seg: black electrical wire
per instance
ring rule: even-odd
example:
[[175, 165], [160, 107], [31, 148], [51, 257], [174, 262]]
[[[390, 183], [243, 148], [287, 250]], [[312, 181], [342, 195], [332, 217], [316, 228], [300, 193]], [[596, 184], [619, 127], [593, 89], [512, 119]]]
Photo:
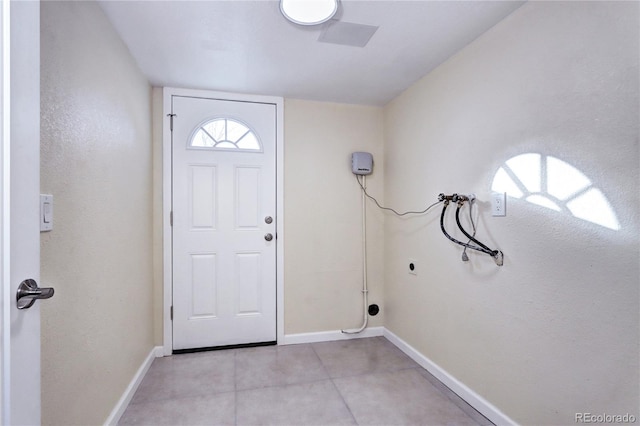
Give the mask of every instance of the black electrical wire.
[[355, 175], [358, 183], [364, 193], [369, 199], [373, 200], [378, 207], [383, 210], [387, 210], [392, 212], [398, 216], [404, 216], [410, 214], [423, 214], [430, 210], [431, 208], [442, 202], [440, 200], [430, 205], [422, 211], [409, 211], [401, 213], [398, 212], [392, 208], [382, 206], [373, 196], [369, 195], [366, 189], [363, 185], [359, 177], [359, 175]]
[[475, 246], [471, 244], [462, 242], [454, 238], [448, 234], [444, 226], [444, 219], [447, 207], [448, 207], [448, 202], [445, 202], [442, 211], [440, 219], [440, 226], [443, 233], [448, 239], [457, 244], [467, 248], [482, 252], [491, 256], [495, 257], [497, 253], [487, 248]]
[[473, 236], [468, 233], [463, 227], [461, 224], [459, 216], [460, 211], [461, 207], [461, 204], [458, 204], [455, 215], [458, 228], [462, 231], [463, 234], [478, 245], [486, 250], [490, 251], [492, 255], [496, 255], [497, 251], [492, 250], [487, 246], [482, 243]]

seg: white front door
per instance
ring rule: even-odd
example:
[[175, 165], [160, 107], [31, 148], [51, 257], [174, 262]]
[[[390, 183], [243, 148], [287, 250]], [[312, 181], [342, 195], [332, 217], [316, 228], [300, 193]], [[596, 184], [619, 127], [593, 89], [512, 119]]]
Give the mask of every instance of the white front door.
[[1, 239], [2, 247], [2, 362], [2, 424], [22, 425], [35, 425], [40, 423], [40, 315], [39, 300], [29, 309], [17, 310], [16, 295], [18, 285], [25, 279], [39, 280], [40, 247], [39, 242], [39, 83], [39, 2], [19, 2], [3, 0], [2, 5], [2, 152], [1, 206], [2, 226]]
[[171, 101], [171, 112], [173, 120], [172, 141], [173, 281], [173, 350], [269, 342], [276, 341], [276, 104], [180, 96], [173, 95]]

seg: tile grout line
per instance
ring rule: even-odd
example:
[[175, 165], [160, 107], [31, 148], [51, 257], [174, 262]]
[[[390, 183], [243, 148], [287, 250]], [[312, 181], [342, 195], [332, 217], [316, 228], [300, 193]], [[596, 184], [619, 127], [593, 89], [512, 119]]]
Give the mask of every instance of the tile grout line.
[[318, 359], [322, 367], [330, 381], [332, 385], [340, 397], [345, 406], [356, 425], [360, 425], [359, 424], [352, 411], [351, 408], [345, 399], [343, 394], [340, 391], [336, 384], [335, 385], [334, 379], [329, 373], [326, 367], [321, 358], [313, 346], [313, 344], [309, 344], [313, 352]]
[[349, 413], [357, 426], [359, 424], [353, 413], [351, 408], [344, 397], [344, 396], [335, 383], [334, 379], [330, 377], [330, 380], [334, 388], [335, 389], [345, 405]]
[[323, 370], [328, 378], [332, 378], [331, 377], [325, 365], [315, 349], [313, 344], [310, 343], [308, 344], [314, 354], [318, 360]]
[[257, 391], [265, 389], [281, 388], [289, 386], [293, 386], [300, 385], [317, 383], [324, 382], [331, 380], [331, 377], [326, 377], [328, 378], [312, 379], [301, 381], [297, 381], [293, 383], [284, 383], [280, 384], [268, 385], [257, 387], [253, 387], [245, 389], [241, 389], [237, 390], [238, 393]]
[[[203, 397], [210, 395], [229, 393], [233, 392], [234, 416], [233, 422], [229, 422], [230, 424], [239, 425], [239, 394], [243, 392], [250, 392], [273, 388], [280, 388], [289, 386], [318, 383], [322, 383], [329, 380], [343, 403], [353, 421], [356, 425], [360, 424], [354, 414], [353, 409], [359, 408], [359, 401], [352, 401], [354, 407], [350, 406], [346, 399], [346, 395], [350, 395], [350, 392], [343, 393], [337, 385], [337, 380], [343, 380], [343, 385], [347, 379], [385, 373], [391, 374], [406, 371], [412, 371], [417, 372], [420, 379], [426, 383], [451, 403], [475, 422], [480, 425], [488, 425], [484, 421], [480, 421], [459, 405], [453, 397], [461, 398], [418, 364], [406, 365], [402, 362], [390, 364], [386, 361], [377, 367], [388, 367], [381, 370], [363, 371], [352, 375], [348, 374], [353, 369], [338, 368], [340, 365], [334, 365], [336, 361], [340, 362], [341, 356], [336, 359], [334, 355], [338, 355], [342, 346], [326, 348], [323, 344], [309, 343], [299, 345], [305, 348], [304, 354], [310, 349], [312, 353], [308, 359], [312, 364], [318, 361], [320, 369], [317, 370], [319, 374], [315, 373], [310, 376], [305, 375], [296, 377], [294, 383], [273, 384], [273, 381], [269, 381], [267, 386], [256, 387], [252, 387], [245, 389], [241, 389], [239, 385], [239, 375], [241, 371], [238, 358], [244, 359], [241, 350], [232, 350], [231, 356], [233, 364], [233, 371], [225, 370], [233, 375], [233, 388], [226, 392], [210, 392], [194, 395], [181, 395], [177, 397], [162, 398], [157, 400], [153, 399], [140, 403], [142, 405], [156, 404], [168, 400], [192, 399], [194, 397]], [[360, 354], [359, 351], [351, 355], [359, 358], [361, 355], [368, 356], [369, 346], [362, 348], [356, 343], [357, 348], [364, 349], [366, 353]], [[372, 348], [378, 347], [377, 343], [383, 342], [385, 338], [374, 338], [375, 345]], [[435, 381], [441, 384], [444, 389], [433, 383], [427, 375], [433, 377]], [[153, 375], [154, 370], [150, 368], [146, 375]], [[335, 378], [330, 374], [330, 370], [335, 370]], [[318, 378], [314, 378], [320, 375], [324, 377]], [[298, 383], [297, 379], [304, 379]], [[346, 422], [346, 417], [339, 417], [345, 420]], [[327, 358], [327, 364], [323, 361]], [[357, 368], [354, 370], [358, 371], [361, 369]], [[348, 391], [348, 387], [344, 390]]]
[[237, 386], [237, 381], [235, 384], [236, 388], [236, 392], [240, 393], [253, 391], [265, 389], [277, 388], [295, 385], [308, 384], [313, 383], [317, 383], [329, 380], [330, 377], [324, 366], [322, 362], [311, 346], [311, 344], [300, 344], [295, 346], [304, 347], [309, 346], [314, 354], [317, 358], [322, 368], [326, 375], [326, 378], [310, 379], [288, 383], [287, 382], [270, 384], [255, 387], [239, 388]]
[[234, 365], [234, 420], [234, 425], [237, 426], [238, 424], [238, 401], [237, 378], [237, 351], [234, 351], [233, 355]]

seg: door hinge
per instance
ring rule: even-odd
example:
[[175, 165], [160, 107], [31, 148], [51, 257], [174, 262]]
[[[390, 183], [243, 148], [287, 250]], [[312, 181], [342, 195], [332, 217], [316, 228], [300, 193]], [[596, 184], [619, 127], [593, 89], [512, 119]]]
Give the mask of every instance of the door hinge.
[[173, 306], [171, 306], [170, 309], [170, 318], [172, 322], [173, 320]]
[[174, 117], [177, 115], [175, 114], [171, 113], [166, 115], [170, 118], [170, 131], [173, 131], [173, 127]]
[[170, 226], [173, 226], [173, 213], [171, 210], [170, 215]]

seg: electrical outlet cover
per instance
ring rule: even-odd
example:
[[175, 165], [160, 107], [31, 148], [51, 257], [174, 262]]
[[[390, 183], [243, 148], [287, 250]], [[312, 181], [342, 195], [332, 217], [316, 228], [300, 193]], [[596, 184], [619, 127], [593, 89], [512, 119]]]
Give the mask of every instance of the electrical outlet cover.
[[492, 216], [497, 217], [501, 217], [506, 216], [506, 192], [493, 192], [491, 198]]

